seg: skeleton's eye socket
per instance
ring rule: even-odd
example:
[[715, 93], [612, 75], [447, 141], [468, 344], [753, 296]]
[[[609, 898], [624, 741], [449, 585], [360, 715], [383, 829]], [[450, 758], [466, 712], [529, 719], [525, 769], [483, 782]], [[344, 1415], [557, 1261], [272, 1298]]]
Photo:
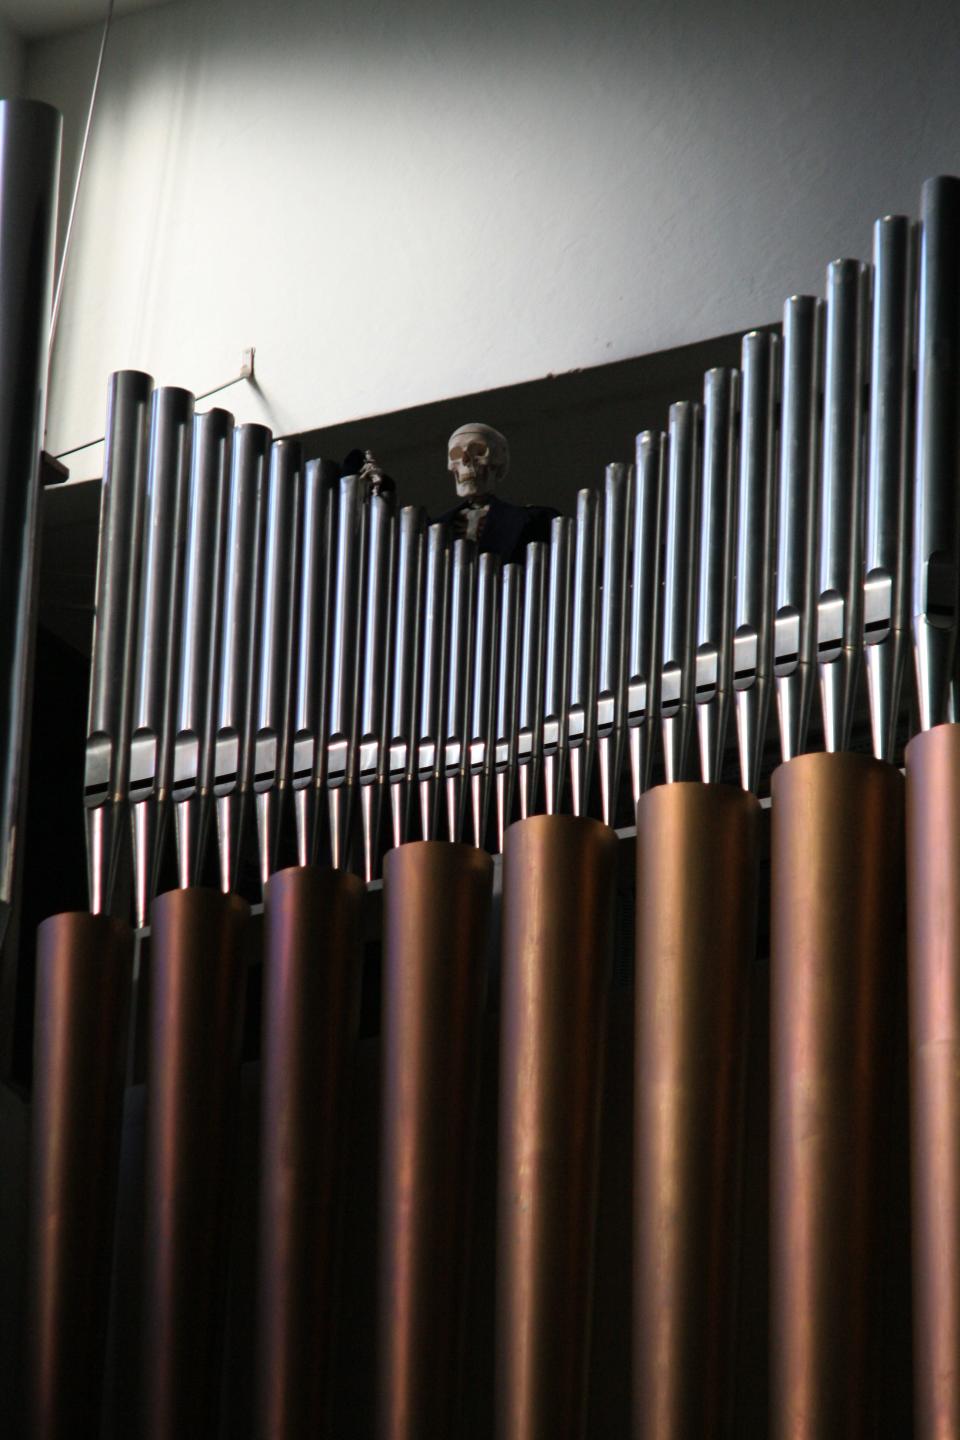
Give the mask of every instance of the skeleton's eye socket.
[[449, 457], [452, 462], [459, 462], [464, 456], [464, 452], [463, 447], [457, 446], [451, 449]]
[[477, 441], [468, 443], [466, 449], [470, 458], [479, 459], [486, 457], [488, 447], [484, 442]]

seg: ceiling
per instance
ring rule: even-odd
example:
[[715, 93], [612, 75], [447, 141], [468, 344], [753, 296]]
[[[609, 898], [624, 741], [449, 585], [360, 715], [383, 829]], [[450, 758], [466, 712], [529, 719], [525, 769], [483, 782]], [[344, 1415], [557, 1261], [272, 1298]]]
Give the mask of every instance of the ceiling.
[[[100, 23], [105, 18], [108, 0], [0, 0], [0, 20], [4, 20], [26, 39], [40, 38]], [[114, 14], [118, 15], [164, 3], [166, 0], [116, 0]]]

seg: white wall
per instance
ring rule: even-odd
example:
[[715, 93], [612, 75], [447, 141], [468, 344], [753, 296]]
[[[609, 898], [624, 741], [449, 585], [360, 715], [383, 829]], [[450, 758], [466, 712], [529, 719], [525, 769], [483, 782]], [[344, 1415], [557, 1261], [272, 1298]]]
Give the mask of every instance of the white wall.
[[25, 47], [20, 37], [5, 20], [0, 20], [0, 98], [11, 98], [19, 96], [22, 92], [25, 67]]
[[[824, 263], [839, 253], [866, 254], [874, 215], [916, 206], [923, 177], [960, 166], [960, 8], [951, 0], [836, 4], [836, 0], [591, 0], [407, 0], [189, 0], [118, 20], [111, 42], [56, 355], [47, 445], [56, 452], [100, 433], [107, 372], [128, 365], [201, 391], [236, 372], [243, 347], [255, 344], [262, 395], [246, 387], [227, 393], [239, 419], [263, 418], [283, 433], [638, 354], [776, 319], [787, 292], [821, 287]], [[81, 125], [98, 35], [93, 31], [30, 46], [28, 91], [63, 106], [74, 139]]]

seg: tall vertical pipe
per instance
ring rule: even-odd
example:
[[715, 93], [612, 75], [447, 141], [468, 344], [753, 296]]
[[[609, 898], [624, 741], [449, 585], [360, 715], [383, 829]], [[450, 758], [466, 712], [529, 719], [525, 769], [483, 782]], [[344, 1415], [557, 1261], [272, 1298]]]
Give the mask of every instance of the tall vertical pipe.
[[384, 865], [384, 946], [381, 1170], [380, 1191], [378, 1440], [446, 1440], [460, 1433], [461, 1387], [470, 1215], [492, 868], [491, 858], [474, 846], [423, 840], [403, 845], [387, 853]]
[[351, 1065], [358, 1028], [362, 974], [362, 881], [348, 872], [306, 867], [277, 871], [266, 887], [261, 1106], [258, 1337], [258, 1440], [291, 1440], [330, 1433], [330, 1403], [337, 1277], [338, 1221], [343, 1195], [344, 1131]]
[[733, 1349], [737, 1171], [746, 984], [756, 938], [761, 810], [755, 796], [729, 786], [692, 782], [656, 787], [641, 797], [637, 814], [636, 1049], [635, 1053], [634, 1440], [703, 1440], [729, 1434]]
[[877, 1333], [878, 1219], [881, 1212], [880, 1124], [884, 1111], [884, 1077], [903, 901], [903, 780], [894, 767], [860, 755], [837, 753], [801, 755], [773, 773], [771, 889], [771, 1440], [819, 1440], [827, 1435], [856, 1440], [873, 1433], [876, 1377], [872, 1370]]
[[943, 1440], [960, 1432], [960, 1210], [960, 887], [960, 813], [956, 801], [960, 779], [960, 725], [946, 723], [912, 739], [906, 750], [907, 907], [910, 1025], [915, 1432], [918, 1440]]
[[496, 1437], [500, 1440], [583, 1440], [587, 1415], [587, 1368], [592, 1298], [592, 1267], [599, 1152], [599, 1109], [609, 986], [617, 841], [611, 829], [592, 819], [563, 816], [536, 816], [510, 827], [505, 843], [501, 1012], [499, 1168], [498, 1184]]
[[244, 942], [249, 908], [238, 897], [196, 887], [168, 892], [157, 899], [152, 910], [146, 1124], [145, 1266], [143, 1295], [142, 1388], [144, 1440], [187, 1440], [216, 1434], [225, 1274], [247, 959]]
[[40, 926], [38, 940], [33, 1102], [31, 1116], [31, 1170], [28, 1275], [27, 1432], [28, 1440], [80, 1440], [99, 1434], [132, 974], [133, 936], [127, 924], [108, 916], [73, 913], [53, 916]]
[[0, 941], [2, 945], [14, 900], [16, 844], [22, 821], [22, 782], [27, 770], [25, 748], [32, 679], [35, 627], [34, 579], [36, 572], [40, 487], [39, 459], [43, 441], [57, 196], [60, 161], [61, 118], [53, 108], [27, 99], [0, 101], [0, 684], [5, 701], [0, 708]]

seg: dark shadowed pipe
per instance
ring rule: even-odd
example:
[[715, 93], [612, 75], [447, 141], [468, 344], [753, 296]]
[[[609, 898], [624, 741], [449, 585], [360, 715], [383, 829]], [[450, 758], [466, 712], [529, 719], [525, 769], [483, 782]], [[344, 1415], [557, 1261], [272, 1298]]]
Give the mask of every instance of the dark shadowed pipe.
[[0, 709], [0, 940], [2, 944], [14, 899], [16, 837], [21, 824], [21, 781], [27, 770], [25, 752], [36, 624], [34, 597], [40, 492], [39, 463], [43, 439], [56, 219], [62, 123], [59, 113], [48, 105], [28, 100], [0, 100], [0, 688], [5, 699]]
[[655, 787], [640, 798], [637, 815], [634, 1271], [634, 1438], [643, 1440], [706, 1440], [731, 1434], [736, 1224], [741, 1082], [744, 1055], [746, 979], [756, 943], [761, 805], [753, 795], [729, 786], [691, 782]]
[[228, 1245], [233, 1148], [246, 977], [245, 941], [249, 907], [239, 898], [200, 888], [170, 891], [155, 900], [152, 910], [146, 1122], [145, 1268], [143, 1296], [143, 1440], [205, 1440], [216, 1435], [226, 1256]]
[[840, 752], [799, 756], [774, 771], [772, 786], [771, 931], [771, 1440], [857, 1440], [875, 1433], [876, 1375], [873, 1370], [878, 1332], [877, 1282], [882, 1268], [878, 1220], [882, 1213], [880, 1145], [903, 902], [903, 780], [894, 767], [863, 756]]
[[357, 875], [325, 868], [305, 867], [284, 869], [272, 876], [265, 890], [266, 941], [264, 961], [261, 1087], [258, 1342], [258, 1435], [261, 1440], [289, 1440], [330, 1435], [331, 1364], [337, 1280], [338, 1220], [343, 1190], [344, 1130], [351, 1067], [358, 1030], [363, 959], [361, 925], [363, 885]]
[[915, 1425], [917, 1440], [942, 1440], [960, 1433], [960, 1090], [960, 830], [960, 811], [955, 800], [960, 790], [960, 725], [942, 724], [912, 739], [906, 751], [906, 825], [910, 1023]]
[[378, 1440], [449, 1440], [460, 1434], [464, 1327], [466, 1313], [468, 1253], [487, 941], [492, 885], [492, 861], [487, 854], [461, 843], [422, 841], [403, 845], [387, 853], [384, 868], [383, 1046], [380, 1195]]
[[31, 1440], [82, 1440], [99, 1433], [133, 958], [133, 933], [127, 925], [108, 916], [68, 913], [52, 917], [39, 926], [32, 1114], [28, 1300], [27, 1433]]
[[501, 1010], [496, 1343], [496, 1440], [582, 1440], [586, 1426], [594, 1229], [599, 1156], [599, 1109], [609, 986], [617, 841], [613, 831], [594, 819], [537, 815], [510, 827], [505, 841]]

